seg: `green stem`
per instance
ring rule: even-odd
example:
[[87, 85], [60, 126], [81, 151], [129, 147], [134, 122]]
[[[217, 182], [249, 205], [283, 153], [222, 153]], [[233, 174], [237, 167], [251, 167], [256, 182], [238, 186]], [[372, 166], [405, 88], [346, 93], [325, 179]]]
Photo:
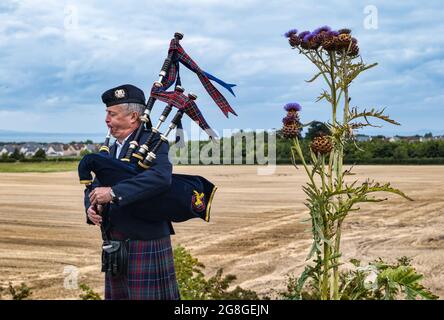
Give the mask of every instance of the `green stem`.
[[336, 125], [336, 113], [337, 109], [336, 92], [336, 84], [335, 80], [334, 63], [334, 58], [333, 56], [334, 52], [331, 52], [330, 55], [330, 63], [329, 67], [330, 69], [331, 85], [331, 89], [332, 97], [331, 95], [332, 101], [332, 106], [333, 118], [332, 118], [334, 128]]
[[337, 222], [336, 233], [334, 252], [333, 254], [336, 256], [334, 263], [333, 274], [333, 300], [339, 300], [339, 258], [338, 256], [340, 252], [340, 248], [341, 232], [343, 218], [339, 218]]
[[[316, 60], [312, 55], [310, 52], [310, 57], [307, 53], [303, 52], [304, 55], [318, 68], [322, 75], [324, 79], [330, 88], [331, 88], [331, 84], [325, 74], [327, 71], [322, 69], [319, 65]], [[327, 65], [321, 61], [321, 65], [324, 65], [327, 69]]]
[[342, 82], [344, 85], [342, 89], [344, 93], [344, 105], [343, 124], [345, 125], [347, 124], [349, 116], [349, 98], [348, 85], [345, 85], [345, 83], [348, 71], [347, 68], [348, 60], [347, 62], [347, 57], [344, 55], [342, 66]]
[[318, 195], [319, 195], [319, 190], [313, 178], [313, 176], [309, 169], [302, 152], [302, 150], [300, 146], [298, 138], [294, 138], [293, 141], [294, 145], [303, 165], [306, 172], [309, 177], [311, 182], [315, 188]]
[[329, 264], [331, 254], [330, 251], [330, 247], [328, 243], [324, 242], [323, 259], [323, 274], [322, 279], [321, 296], [321, 300], [329, 300], [330, 298], [330, 283], [329, 270], [330, 262]]
[[331, 151], [329, 157], [329, 168], [328, 166], [329, 182], [330, 190], [333, 190], [333, 160], [334, 156], [333, 151]]
[[[342, 143], [344, 139], [344, 133], [343, 132], [341, 136], [337, 138], [342, 141], [338, 146], [338, 152], [337, 157], [338, 155], [337, 166], [337, 177], [339, 190], [342, 190], [343, 178], [343, 145]], [[344, 127], [348, 123], [349, 113], [349, 98], [348, 85], [344, 85], [343, 89], [344, 95], [343, 123]], [[347, 75], [347, 66], [348, 62], [346, 56], [344, 57], [343, 63], [341, 63], [342, 70], [341, 74], [343, 78], [342, 77], [342, 82], [345, 83]]]
[[[341, 63], [340, 67], [337, 63], [336, 59], [333, 59], [333, 62], [335, 67], [337, 71], [337, 75], [339, 76], [339, 79], [343, 80], [344, 78], [344, 60], [345, 62], [344, 55], [345, 51], [343, 51], [342, 60], [341, 59]], [[344, 87], [344, 83], [345, 82], [341, 81], [341, 85], [339, 89], [339, 94], [337, 95], [336, 104], [337, 105], [339, 104], [341, 97], [343, 93]]]
[[[322, 291], [322, 300], [329, 300], [331, 295], [330, 294], [331, 289], [330, 286], [330, 270], [331, 252], [331, 248], [329, 244], [324, 241], [323, 260], [323, 268]], [[324, 236], [327, 240], [331, 232], [329, 225], [329, 218], [327, 207], [327, 203], [323, 202], [322, 205], [321, 210], [323, 222], [323, 230]], [[320, 155], [320, 173], [322, 185], [322, 190], [325, 195], [326, 190], [325, 171], [325, 155]]]
[[322, 192], [325, 193], [326, 191], [325, 171], [325, 155], [320, 155], [321, 158], [320, 171], [322, 186]]
[[[338, 270], [339, 258], [335, 256], [339, 255], [340, 235], [341, 232], [340, 229], [336, 228], [335, 241], [336, 239], [335, 245], [333, 251], [334, 256], [336, 257], [333, 262], [334, 264], [332, 278], [333, 278], [331, 291], [331, 295], [332, 299], [337, 300], [339, 299], [339, 275]], [[342, 190], [342, 173], [343, 151], [342, 141], [336, 141], [334, 149], [332, 156], [333, 160], [333, 165], [337, 171], [335, 172], [337, 183], [337, 187]], [[333, 55], [334, 54], [330, 54], [330, 60], [331, 80], [333, 84], [332, 91], [332, 107], [333, 111], [332, 117], [333, 125], [334, 129], [338, 124], [336, 116], [337, 110], [337, 106], [339, 102], [336, 93], [335, 64], [337, 68], [335, 59]], [[339, 76], [343, 75], [343, 68], [338, 68], [337, 72]], [[341, 140], [341, 137], [335, 136], [336, 139]], [[343, 90], [343, 87], [341, 87], [341, 94]], [[332, 236], [334, 233], [332, 231]]]
[[[333, 270], [333, 300], [339, 300], [339, 260], [342, 225], [343, 218], [338, 218], [336, 228], [335, 241], [334, 252], [335, 258]], [[347, 70], [347, 57], [344, 51], [343, 53], [343, 58], [341, 62], [341, 67], [338, 71], [342, 84], [342, 91], [344, 95], [343, 125], [346, 125], [348, 123], [349, 113], [349, 102], [348, 85], [346, 84]], [[337, 160], [336, 170], [337, 186], [337, 190], [342, 190], [343, 184], [343, 152], [344, 154], [343, 145], [344, 133], [341, 133], [341, 136], [336, 137], [339, 141], [336, 152]], [[341, 202], [340, 197], [337, 201]]]

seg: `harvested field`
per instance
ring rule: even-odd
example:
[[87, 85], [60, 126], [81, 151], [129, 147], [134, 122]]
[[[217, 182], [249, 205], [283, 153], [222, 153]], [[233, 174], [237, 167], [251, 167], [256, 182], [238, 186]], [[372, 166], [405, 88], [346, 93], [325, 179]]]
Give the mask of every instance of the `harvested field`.
[[[273, 175], [257, 175], [257, 166], [184, 166], [175, 168], [175, 172], [204, 175], [219, 187], [212, 206], [211, 223], [195, 220], [175, 225], [176, 234], [173, 238], [173, 243], [185, 246], [204, 264], [208, 275], [213, 275], [217, 268], [223, 267], [225, 273], [235, 274], [237, 278], [236, 285], [255, 290], [262, 294], [273, 294], [272, 289], [285, 289], [285, 274], [292, 273], [298, 274], [302, 271], [311, 241], [310, 234], [303, 231], [310, 226], [300, 221], [309, 216], [303, 203], [305, 196], [301, 188], [306, 179], [305, 172], [290, 166], [278, 166]], [[78, 183], [76, 172], [57, 172], [53, 173], [0, 173], [0, 284], [26, 282], [32, 289], [34, 299], [77, 299], [81, 290], [66, 289], [64, 268], [71, 265], [77, 267], [79, 272], [79, 282], [84, 282], [103, 295], [103, 276], [100, 272], [100, 233], [98, 227], [86, 225], [83, 204], [83, 187]], [[413, 258], [413, 265], [426, 276], [424, 284], [442, 298], [444, 294], [444, 226], [444, 166], [360, 166], [353, 168], [357, 178], [363, 179], [367, 177], [382, 182], [390, 181], [392, 185], [402, 190], [416, 201], [410, 202], [396, 196], [388, 195], [389, 201], [372, 205], [362, 205], [360, 213], [352, 213], [345, 221], [343, 236], [344, 261], [354, 257], [368, 262], [379, 257], [393, 261], [397, 257], [405, 255]]]

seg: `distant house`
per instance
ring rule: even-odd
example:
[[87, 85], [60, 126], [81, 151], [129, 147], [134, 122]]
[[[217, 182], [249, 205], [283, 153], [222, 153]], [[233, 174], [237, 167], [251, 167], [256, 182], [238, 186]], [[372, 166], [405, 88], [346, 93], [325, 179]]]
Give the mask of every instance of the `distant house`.
[[372, 139], [372, 137], [367, 135], [359, 134], [357, 134], [356, 137], [356, 141], [360, 142], [364, 142], [371, 141]]
[[45, 150], [47, 156], [52, 157], [58, 156], [62, 156], [64, 155], [63, 144], [51, 144], [47, 146]]
[[80, 144], [66, 144], [64, 145], [63, 146], [63, 155], [66, 156], [79, 156], [82, 149], [83, 148], [78, 145]]
[[395, 142], [402, 141], [411, 143], [418, 142], [422, 142], [428, 140], [422, 136], [418, 135], [414, 135], [416, 136], [395, 136], [389, 139], [390, 142]]
[[87, 150], [92, 153], [94, 153], [98, 151], [98, 146], [95, 144], [88, 144], [84, 146], [82, 150]]
[[31, 157], [35, 155], [35, 153], [40, 149], [36, 146], [32, 146], [32, 147], [27, 148], [26, 152], [21, 152], [23, 153], [25, 157]]
[[36, 152], [40, 149], [44, 149], [44, 146], [40, 144], [36, 143], [27, 143], [21, 147], [19, 151], [26, 157], [30, 157], [34, 156]]
[[371, 136], [372, 141], [375, 140], [386, 141], [390, 141], [390, 137], [387, 137], [383, 135], [374, 135], [376, 136]]
[[414, 136], [410, 136], [402, 137], [402, 140], [405, 141], [412, 143], [415, 142], [421, 142], [425, 141], [425, 138], [422, 136], [416, 135]]
[[74, 143], [70, 145], [75, 149], [75, 150], [80, 152], [82, 149], [83, 151], [84, 145], [83, 143]]
[[4, 155], [2, 154], [7, 154], [9, 156], [13, 153], [16, 147], [14, 145], [8, 144], [9, 145], [5, 145], [1, 147], [0, 148], [0, 156]]

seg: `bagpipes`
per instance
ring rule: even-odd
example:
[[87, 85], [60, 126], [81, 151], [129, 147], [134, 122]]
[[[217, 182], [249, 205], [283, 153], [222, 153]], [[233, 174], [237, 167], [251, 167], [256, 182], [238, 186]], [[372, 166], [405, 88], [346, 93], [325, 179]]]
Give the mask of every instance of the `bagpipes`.
[[[211, 129], [194, 101], [198, 98], [192, 93], [185, 95], [181, 83], [179, 69], [180, 63], [196, 73], [204, 87], [227, 118], [229, 113], [237, 115], [223, 96], [213, 85], [210, 80], [218, 83], [234, 94], [231, 88], [236, 85], [226, 83], [199, 68], [178, 43], [184, 36], [180, 33], [175, 33], [170, 45], [167, 56], [160, 71], [158, 80], [154, 82], [144, 111], [140, 118], [141, 122], [131, 142], [125, 155], [121, 160], [115, 159], [109, 155], [109, 144], [111, 135], [109, 131], [102, 146], [97, 154], [89, 154], [84, 156], [78, 165], [78, 172], [81, 183], [86, 185], [87, 189], [92, 190], [92, 171], [102, 186], [113, 186], [123, 180], [131, 178], [145, 170], [149, 170], [151, 165], [156, 158], [156, 154], [163, 143], [168, 143], [168, 135], [176, 128], [176, 143], [178, 134], [182, 129], [181, 119], [185, 113], [195, 122], [212, 138], [217, 137], [216, 133]], [[155, 197], [137, 202], [137, 209], [146, 213], [147, 219], [155, 221], [164, 220], [176, 222], [180, 222], [195, 218], [200, 218], [208, 222], [210, 218], [210, 212], [212, 200], [217, 187], [205, 178], [195, 175], [172, 174], [172, 181], [170, 189]], [[154, 105], [157, 100], [167, 103], [156, 126], [152, 126], [150, 115]], [[178, 110], [165, 133], [160, 134], [160, 128], [171, 112], [174, 106]], [[152, 129], [144, 143], [139, 145], [139, 141], [145, 126]], [[159, 133], [161, 138], [150, 148], [151, 144]], [[176, 85], [174, 91], [165, 91], [174, 84]]]

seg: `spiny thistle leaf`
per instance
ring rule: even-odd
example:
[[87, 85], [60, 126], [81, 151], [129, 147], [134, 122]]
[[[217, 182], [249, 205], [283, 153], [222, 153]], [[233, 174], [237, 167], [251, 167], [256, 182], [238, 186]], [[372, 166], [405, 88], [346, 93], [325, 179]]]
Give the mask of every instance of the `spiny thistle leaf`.
[[358, 111], [357, 107], [353, 107], [350, 111], [348, 119], [349, 123], [350, 122], [355, 119], [359, 118], [363, 118], [365, 119], [367, 124], [371, 124], [370, 123], [367, 118], [371, 117], [376, 118], [395, 125], [399, 125], [401, 124], [392, 119], [388, 116], [384, 115], [385, 108], [379, 111], [374, 108], [368, 111], [364, 109], [362, 112]]
[[313, 256], [318, 250], [317, 245], [316, 247], [316, 242], [313, 242], [313, 243], [310, 250], [308, 255], [307, 256], [305, 260], [306, 261], [310, 260]]
[[[356, 174], [352, 172], [352, 170], [354, 166], [353, 164], [349, 169], [344, 170], [343, 175], [346, 176], [356, 175]], [[353, 187], [356, 182], [357, 184], [357, 180], [355, 180], [351, 186]]]
[[363, 194], [368, 194], [374, 192], [387, 192], [391, 193], [396, 194], [408, 200], [413, 201], [413, 199], [409, 197], [403, 192], [396, 188], [391, 187], [390, 183], [386, 183], [382, 185], [380, 183], [371, 181], [373, 182], [367, 182], [363, 183], [363, 184], [358, 192], [359, 193], [360, 192]]
[[334, 196], [346, 194], [353, 195], [360, 200], [356, 202], [366, 202], [370, 201], [372, 202], [379, 201], [376, 199], [370, 199], [365, 196], [369, 194], [376, 192], [387, 192], [391, 193], [396, 194], [408, 200], [413, 201], [413, 199], [408, 196], [398, 189], [392, 187], [389, 183], [381, 184], [377, 182], [367, 180], [359, 187], [354, 187], [349, 185], [345, 185], [345, 189], [341, 190], [337, 190], [327, 195], [329, 198]]
[[[378, 65], [378, 63], [374, 63], [367, 65], [363, 63], [360, 64], [362, 64], [361, 71], [364, 71], [374, 67]], [[362, 59], [361, 60], [362, 62]]]
[[436, 296], [420, 284], [419, 282], [423, 277], [423, 275], [417, 273], [413, 267], [407, 266], [400, 266], [396, 268], [388, 268], [384, 270], [378, 275], [377, 279], [378, 283], [385, 285], [390, 292], [395, 292], [394, 285], [398, 285], [404, 287], [404, 291], [407, 299], [416, 299], [417, 295], [424, 299], [431, 300], [438, 299], [438, 297]]
[[367, 127], [382, 128], [382, 126], [380, 126], [372, 124], [369, 122], [364, 123], [360, 122], [357, 122], [353, 123], [349, 123], [349, 128], [353, 130], [357, 130], [362, 128]]
[[364, 64], [361, 59], [361, 62], [359, 63], [350, 64], [347, 68], [350, 71], [345, 75], [343, 83], [341, 83], [341, 86], [345, 88], [346, 87], [362, 72], [373, 67], [377, 65], [377, 63], [375, 63], [368, 65]]
[[294, 150], [294, 147], [291, 147], [291, 159], [293, 164], [296, 168], [297, 170], [298, 168], [296, 162], [296, 161], [299, 157], [298, 158], [296, 150]]
[[323, 90], [323, 93], [317, 98], [316, 102], [318, 102], [323, 99], [325, 99], [329, 102], [332, 103], [333, 100], [331, 96], [327, 91]]
[[301, 293], [301, 292], [306, 281], [313, 273], [314, 272], [313, 267], [308, 266], [307, 265], [299, 278], [298, 277], [297, 286], [297, 292]]
[[318, 73], [309, 80], [304, 80], [308, 83], [310, 83], [316, 80], [321, 74], [325, 73], [326, 72], [320, 72]]

